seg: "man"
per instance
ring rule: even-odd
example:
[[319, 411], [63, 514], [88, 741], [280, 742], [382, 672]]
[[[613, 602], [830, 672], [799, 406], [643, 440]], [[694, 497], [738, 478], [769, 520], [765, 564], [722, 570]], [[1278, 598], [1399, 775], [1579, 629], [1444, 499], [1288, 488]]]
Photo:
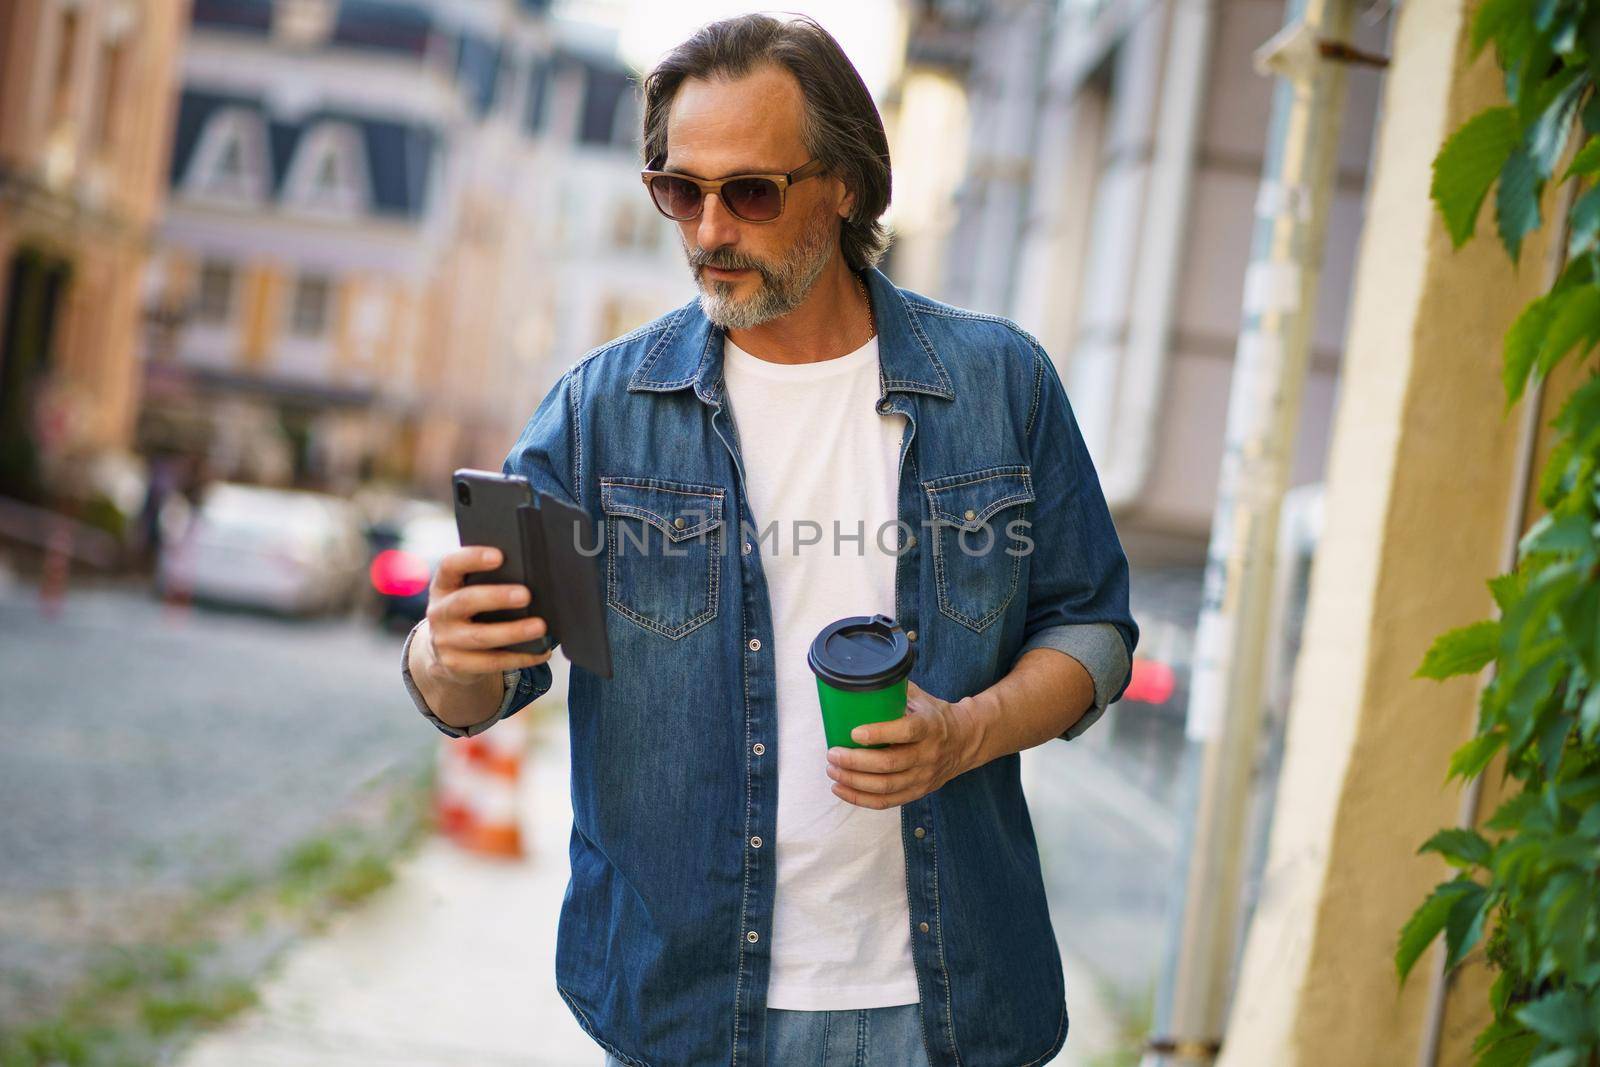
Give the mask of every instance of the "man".
[[[1018, 771], [1020, 750], [1083, 731], [1126, 686], [1138, 630], [1127, 609], [1127, 563], [1059, 378], [1046, 353], [1016, 326], [897, 290], [877, 268], [891, 181], [884, 128], [865, 86], [834, 40], [812, 21], [749, 16], [708, 25], [670, 54], [645, 80], [644, 150], [647, 193], [679, 229], [699, 299], [589, 354], [569, 369], [539, 405], [503, 466], [543, 491], [590, 510], [602, 532], [612, 679], [572, 668], [569, 697], [574, 813], [569, 891], [561, 910], [556, 964], [559, 992], [614, 1065], [860, 1064], [1013, 1067], [1052, 1059], [1067, 1035], [1063, 974]], [[528, 602], [523, 588], [461, 584], [465, 573], [494, 566], [494, 550], [463, 548], [443, 561], [403, 658], [418, 707], [452, 737], [488, 728], [550, 688], [548, 659], [492, 650], [543, 633], [543, 620], [472, 625], [474, 612]], [[879, 612], [895, 618], [916, 653], [904, 718], [856, 729], [858, 748], [826, 746], [807, 647], [827, 622]]]

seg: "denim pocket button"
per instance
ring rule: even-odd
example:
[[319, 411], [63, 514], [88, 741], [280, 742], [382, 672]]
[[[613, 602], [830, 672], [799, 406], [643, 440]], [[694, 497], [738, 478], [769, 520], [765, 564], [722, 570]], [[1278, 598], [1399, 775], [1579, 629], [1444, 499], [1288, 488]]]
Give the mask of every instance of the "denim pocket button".
[[605, 518], [606, 596], [609, 608], [652, 632], [677, 640], [716, 617], [719, 598], [724, 491], [720, 487], [655, 479], [600, 478], [601, 506]]
[[1011, 524], [1028, 519], [1035, 497], [1028, 465], [1006, 465], [923, 481], [932, 532], [932, 551], [938, 600], [941, 613], [975, 631], [982, 631], [1000, 615], [1015, 595], [1021, 566], [1024, 527], [1015, 532]]

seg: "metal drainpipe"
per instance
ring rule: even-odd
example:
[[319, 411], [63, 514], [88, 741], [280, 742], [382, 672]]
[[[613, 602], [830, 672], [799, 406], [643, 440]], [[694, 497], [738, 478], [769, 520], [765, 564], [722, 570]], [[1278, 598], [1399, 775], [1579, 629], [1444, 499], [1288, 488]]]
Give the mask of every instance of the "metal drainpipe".
[[[1517, 546], [1528, 522], [1527, 495], [1532, 478], [1545, 383], [1541, 377], [1530, 385], [1521, 402], [1520, 419], [1514, 476], [1506, 511], [1500, 556], [1501, 573], [1513, 570], [1517, 562]], [[1433, 950], [1430, 965], [1430, 986], [1425, 1027], [1416, 1062], [1419, 1067], [1437, 1067], [1445, 1009], [1450, 983], [1445, 967], [1446, 951], [1442, 941]], [[1542, 265], [1546, 290], [1553, 284], [1566, 263], [1567, 221], [1577, 193], [1576, 181], [1569, 182], [1557, 198], [1557, 226]], [[1456, 823], [1462, 828], [1476, 827], [1484, 779], [1480, 773], [1464, 787]], [[1493, 677], [1493, 664], [1484, 669], [1478, 693]]]
[[1280, 75], [1267, 140], [1228, 411], [1226, 441], [1208, 559], [1188, 718], [1187, 780], [1197, 790], [1190, 814], [1184, 894], [1171, 916], [1168, 971], [1163, 976], [1145, 1067], [1211, 1064], [1221, 1046], [1238, 954], [1240, 906], [1250, 789], [1262, 718], [1264, 667], [1280, 508], [1288, 483], [1311, 346], [1311, 333], [1345, 97], [1345, 65], [1323, 59], [1323, 45], [1349, 45], [1356, 0], [1289, 0], [1284, 29], [1257, 53], [1257, 65]]

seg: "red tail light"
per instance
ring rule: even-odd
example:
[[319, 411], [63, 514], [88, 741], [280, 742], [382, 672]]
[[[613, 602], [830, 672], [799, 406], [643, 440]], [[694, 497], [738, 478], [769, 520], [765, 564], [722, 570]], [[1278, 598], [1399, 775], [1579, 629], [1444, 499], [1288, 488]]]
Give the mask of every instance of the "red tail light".
[[374, 559], [369, 569], [370, 580], [375, 590], [381, 595], [407, 597], [420, 593], [428, 587], [431, 577], [428, 565], [419, 557], [399, 549], [389, 549], [379, 553]]
[[1132, 677], [1122, 696], [1122, 700], [1158, 704], [1162, 704], [1171, 698], [1175, 687], [1175, 677], [1173, 669], [1168, 664], [1153, 660], [1135, 658], [1132, 665]]

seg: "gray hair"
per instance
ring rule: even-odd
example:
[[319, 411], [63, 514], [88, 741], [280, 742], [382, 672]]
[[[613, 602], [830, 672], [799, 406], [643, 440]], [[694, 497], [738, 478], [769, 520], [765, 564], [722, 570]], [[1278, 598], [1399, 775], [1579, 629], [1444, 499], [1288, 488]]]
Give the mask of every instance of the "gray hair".
[[688, 78], [740, 77], [762, 63], [773, 63], [789, 71], [798, 81], [805, 103], [803, 135], [808, 150], [855, 195], [853, 210], [841, 227], [841, 250], [852, 271], [879, 263], [891, 239], [880, 219], [891, 199], [891, 175], [888, 145], [882, 119], [863, 80], [834, 37], [813, 19], [800, 15], [784, 21], [765, 14], [751, 14], [709, 23], [673, 50], [644, 78], [643, 153], [646, 168], [659, 168], [667, 158], [667, 118], [679, 86]]

